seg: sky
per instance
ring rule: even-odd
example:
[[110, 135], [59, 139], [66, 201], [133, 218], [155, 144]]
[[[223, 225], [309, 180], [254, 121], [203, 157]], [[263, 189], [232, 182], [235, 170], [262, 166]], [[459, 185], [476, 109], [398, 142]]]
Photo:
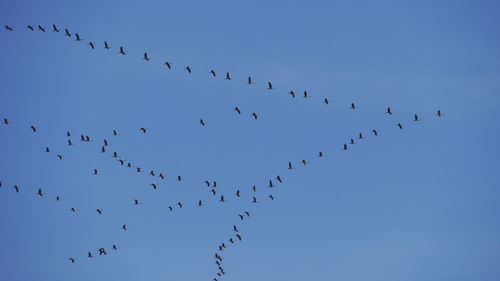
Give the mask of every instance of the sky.
[[[500, 136], [500, 39], [497, 1], [150, 1], [0, 1], [0, 118], [11, 122], [0, 126], [0, 280], [125, 280], [212, 280], [218, 271], [213, 253], [222, 255], [225, 275], [218, 280], [260, 281], [331, 280], [500, 280], [500, 241], [500, 151], [498, 147]], [[213, 196], [204, 181], [217, 182], [217, 196]], [[25, 26], [41, 24], [47, 31], [31, 31]], [[80, 134], [91, 136], [91, 142], [80, 142]], [[243, 241], [236, 239], [233, 225], [237, 226]], [[132, 168], [121, 166], [117, 159], [133, 164]], [[107, 256], [97, 254], [100, 247], [107, 249]], [[52, 32], [51, 24], [56, 24], [62, 32]], [[346, 152], [342, 146], [356, 139]], [[241, 221], [237, 214], [251, 212]], [[221, 242], [229, 246], [218, 253]], [[246, 85], [248, 75], [256, 84]], [[267, 90], [267, 82], [272, 82], [274, 90]], [[172, 62], [172, 70], [165, 66], [164, 61]], [[110, 144], [101, 152], [105, 138]], [[15, 27], [13, 31], [4, 30], [4, 25]], [[63, 36], [65, 27], [73, 36]], [[151, 61], [141, 59], [146, 51]], [[178, 201], [184, 204], [169, 211]], [[122, 45], [127, 55], [118, 54]], [[311, 98], [301, 97], [305, 89]], [[384, 113], [390, 105], [393, 115]], [[77, 32], [83, 41], [74, 41]], [[228, 71], [233, 79], [223, 79]], [[96, 257], [86, 258], [89, 250]], [[360, 131], [366, 138], [357, 140]], [[94, 51], [87, 42], [96, 43]], [[22, 187], [17, 194], [13, 185]], [[412, 121], [416, 113], [421, 121]], [[438, 109], [445, 115], [435, 116]], [[218, 202], [222, 194], [226, 202]]]

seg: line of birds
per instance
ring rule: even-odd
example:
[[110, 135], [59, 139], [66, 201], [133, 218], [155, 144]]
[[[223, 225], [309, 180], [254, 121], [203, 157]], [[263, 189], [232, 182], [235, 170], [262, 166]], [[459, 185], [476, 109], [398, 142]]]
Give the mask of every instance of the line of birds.
[[[27, 25], [26, 29], [33, 31], [38, 30], [46, 33], [46, 28], [41, 25]], [[277, 88], [270, 81], [266, 83], [266, 90], [273, 90]], [[256, 84], [251, 76], [247, 76], [246, 81], [246, 85], [252, 85]], [[224, 79], [229, 81], [234, 79], [230, 72], [225, 72]], [[291, 96], [289, 97], [295, 98], [300, 95], [295, 91], [291, 90], [286, 93]], [[89, 40], [88, 45], [93, 51], [97, 47], [97, 43]], [[152, 59], [147, 52], [144, 52], [142, 58], [145, 61], [151, 61]], [[169, 69], [173, 69], [173, 63], [170, 61], [164, 61], [163, 64]], [[302, 93], [302, 97], [308, 99], [312, 97], [306, 89]], [[183, 68], [189, 74], [193, 73], [193, 67], [188, 65]], [[216, 70], [212, 69], [207, 73], [211, 76], [215, 78], [218, 74]], [[52, 31], [58, 33], [62, 31], [61, 29], [54, 24], [52, 24]], [[125, 55], [127, 54], [124, 47], [120, 45], [119, 49], [118, 54]], [[72, 37], [73, 33], [67, 29], [64, 29], [64, 35], [68, 37]], [[102, 43], [104, 49], [111, 49], [110, 45], [106, 40]], [[82, 41], [81, 37], [78, 33], [74, 33], [75, 41]], [[327, 105], [330, 104], [330, 100], [326, 97], [324, 97], [321, 102]], [[5, 25], [5, 30], [10, 31], [14, 30], [14, 26]], [[252, 112], [251, 117], [257, 120], [259, 115], [255, 112]], [[351, 103], [350, 108], [354, 110], [358, 108], [358, 107], [355, 103]], [[204, 119], [200, 119], [199, 122], [202, 126], [206, 126], [206, 122]], [[240, 108], [236, 106], [234, 109], [238, 114], [242, 114]]]

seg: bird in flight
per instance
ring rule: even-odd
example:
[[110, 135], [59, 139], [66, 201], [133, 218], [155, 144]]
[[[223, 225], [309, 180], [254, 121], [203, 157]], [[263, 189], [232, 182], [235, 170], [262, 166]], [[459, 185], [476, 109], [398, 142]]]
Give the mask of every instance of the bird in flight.
[[38, 25], [38, 30], [43, 31], [41, 32], [46, 32], [46, 31], [44, 27], [40, 25]]
[[76, 41], [81, 41], [82, 40], [79, 34], [77, 33], [75, 33], [76, 39]]
[[14, 185], [13, 187], [15, 190], [17, 194], [20, 190], [20, 186], [16, 185]]
[[267, 83], [268, 87], [267, 89], [270, 90], [274, 89], [272, 84], [273, 83], [269, 82]]
[[108, 43], [106, 42], [108, 41], [104, 41], [104, 48], [106, 49], [110, 49], [110, 47]]
[[211, 73], [213, 77], [216, 77], [216, 71], [212, 69], [210, 72], [210, 75]]
[[378, 136], [378, 131], [375, 129], [373, 129], [372, 132], [375, 136]]
[[288, 169], [293, 169], [292, 163], [290, 162], [288, 162]]
[[295, 98], [296, 95], [294, 91], [293, 90], [288, 93], [293, 97], [291, 98]]
[[234, 110], [239, 114], [241, 114], [241, 110], [237, 107], [235, 107]]
[[309, 98], [310, 97], [307, 92], [308, 91], [304, 91], [303, 93], [303, 97], [305, 98]]
[[71, 37], [71, 34], [69, 30], [67, 29], [65, 29], [65, 36]]
[[144, 54], [144, 55], [143, 59], [147, 61], [150, 61], [150, 59], [146, 51]]
[[37, 131], [37, 127], [33, 125], [30, 127], [34, 133], [35, 132]]
[[360, 134], [359, 132], [358, 139], [364, 139], [364, 137], [361, 132]]
[[258, 118], [258, 115], [254, 112], [253, 111], [252, 115], [255, 120]]
[[318, 154], [318, 157], [322, 158], [323, 157], [324, 157], [323, 151], [322, 153], [321, 150]]
[[41, 198], [44, 194], [42, 190], [42, 189], [39, 188], [37, 192], [37, 196], [38, 194]]
[[402, 123], [399, 123], [396, 125], [400, 128], [398, 129], [403, 129], [403, 127]]
[[89, 42], [88, 44], [91, 48], [92, 49], [94, 50], [95, 48], [95, 46], [93, 42]]
[[416, 114], [414, 114], [414, 121], [420, 121], [419, 116]]
[[146, 133], [147, 129], [145, 128], [141, 128], [138, 130], [140, 130], [144, 133]]
[[168, 67], [170, 70], [172, 66], [172, 63], [167, 61], [163, 63], [165, 64], [164, 65]]
[[75, 258], [71, 257], [67, 259], [72, 263], [75, 263]]
[[100, 215], [102, 215], [103, 210], [98, 208], [97, 207], [96, 212]]
[[123, 224], [121, 228], [124, 230], [127, 230], [128, 228], [126, 224]]
[[52, 25], [53, 31], [54, 32], [60, 32], [60, 31], [55, 24]]
[[30, 25], [27, 25], [27, 29], [29, 29], [33, 31], [34, 31], [34, 27]]
[[329, 104], [329, 100], [326, 98], [324, 98], [324, 102], [327, 106]]
[[5, 29], [9, 31], [13, 31], [14, 28], [11, 26], [5, 25]]
[[187, 73], [192, 73], [192, 70], [190, 66], [186, 66], [185, 69], [189, 72]]
[[89, 258], [93, 258], [93, 256], [91, 252], [89, 250], [87, 257]]
[[201, 118], [199, 122], [202, 126], [206, 126], [205, 121], [202, 119]]
[[9, 120], [6, 118], [4, 118], [2, 123], [6, 125], [10, 124]]
[[249, 75], [247, 79], [247, 84], [250, 85], [250, 84], [254, 84], [251, 77]]
[[119, 54], [125, 55], [126, 53], [122, 45], [119, 50]]
[[347, 144], [344, 144], [343, 146], [343, 150], [348, 150], [348, 148]]
[[437, 114], [435, 114], [439, 117], [441, 117], [443, 114], [441, 110], [437, 110]]
[[390, 107], [387, 107], [386, 114], [392, 115], [392, 111]]
[[226, 78], [224, 79], [228, 80], [231, 80], [232, 79], [229, 72], [226, 72]]
[[351, 103], [351, 107], [349, 107], [353, 110], [357, 108], [359, 107], [355, 107], [357, 106], [353, 103]]

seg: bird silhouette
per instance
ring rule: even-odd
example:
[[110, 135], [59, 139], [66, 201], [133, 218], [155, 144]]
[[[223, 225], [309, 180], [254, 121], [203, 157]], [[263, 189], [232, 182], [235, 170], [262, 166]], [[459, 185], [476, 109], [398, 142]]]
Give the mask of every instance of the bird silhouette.
[[172, 63], [167, 61], [163, 63], [165, 64], [164, 65], [168, 67], [170, 70], [172, 67]]
[[91, 48], [92, 49], [94, 50], [95, 48], [95, 46], [93, 42], [89, 42], [88, 44]]
[[270, 90], [274, 89], [272, 84], [273, 83], [269, 82], [267, 83], [268, 87], [267, 89]]
[[71, 37], [71, 34], [69, 30], [67, 29], [65, 29], [65, 36]]
[[230, 73], [228, 72], [226, 72], [226, 78], [224, 79], [229, 80], [231, 80], [232, 79]]
[[81, 41], [82, 40], [79, 34], [77, 33], [75, 33], [76, 41]]
[[185, 69], [189, 72], [187, 73], [192, 73], [192, 70], [190, 66], [186, 66]]
[[293, 97], [291, 98], [293, 98], [297, 97], [296, 96], [295, 92], [293, 90], [288, 93]]
[[239, 114], [241, 114], [241, 110], [237, 107], [235, 107], [234, 110]]
[[206, 126], [206, 124], [204, 120], [202, 119], [201, 118], [199, 122], [202, 126]]
[[60, 31], [55, 24], [52, 25], [53, 31], [54, 32], [60, 32]]
[[396, 125], [400, 128], [398, 129], [403, 129], [403, 127], [402, 123], [399, 123]]
[[67, 259], [72, 263], [75, 263], [75, 258], [71, 257]]
[[143, 59], [147, 61], [150, 61], [150, 59], [146, 51], [144, 54], [144, 55]]
[[37, 196], [38, 194], [41, 198], [44, 194], [42, 190], [42, 189], [39, 188], [37, 192]]
[[329, 100], [326, 98], [325, 97], [323, 102], [327, 105], [329, 104]]
[[250, 84], [254, 84], [251, 77], [249, 75], [247, 79], [247, 84], [250, 85]]
[[351, 103], [351, 107], [349, 107], [353, 110], [357, 108], [359, 108], [353, 103]]
[[126, 53], [123, 46], [121, 46], [119, 50], [119, 54], [125, 55]]
[[27, 29], [29, 29], [33, 31], [34, 31], [34, 27], [30, 25], [27, 25]]
[[308, 91], [304, 91], [303, 93], [303, 97], [305, 98], [309, 98], [310, 97], [307, 92]]
[[253, 111], [252, 115], [255, 120], [258, 118], [258, 115], [254, 112]]
[[97, 207], [96, 212], [100, 215], [102, 215], [103, 210], [98, 208]]
[[318, 157], [322, 158], [323, 156], [324, 158], [324, 153], [320, 151], [318, 154]]
[[123, 224], [121, 228], [124, 230], [127, 230], [128, 228], [126, 224]]
[[5, 29], [9, 31], [13, 31], [15, 29], [11, 26], [5, 25]]
[[375, 136], [378, 136], [378, 131], [375, 129], [373, 129], [372, 132]]
[[110, 47], [108, 43], [106, 42], [108, 41], [104, 41], [104, 48], [106, 49], [110, 49]]
[[439, 117], [441, 117], [443, 114], [441, 110], [437, 110], [437, 114], [435, 114]]
[[392, 115], [392, 111], [390, 107], [387, 107], [386, 114]]
[[414, 121], [420, 121], [419, 116], [416, 114], [414, 114]]
[[31, 128], [33, 132], [36, 132], [37, 130], [37, 126], [36, 128], [33, 124], [30, 128]]

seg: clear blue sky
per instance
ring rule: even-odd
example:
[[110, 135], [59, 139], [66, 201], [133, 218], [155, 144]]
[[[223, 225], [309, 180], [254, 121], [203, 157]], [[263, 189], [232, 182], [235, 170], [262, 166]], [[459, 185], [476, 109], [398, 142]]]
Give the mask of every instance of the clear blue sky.
[[[222, 252], [227, 280], [249, 281], [412, 280], [500, 280], [500, 157], [500, 110], [500, 25], [498, 1], [259, 1], [245, 1], [15, 1], [0, 1], [0, 116], [13, 122], [0, 128], [0, 280], [18, 281], [81, 280], [211, 280], [217, 271], [213, 257], [218, 245], [233, 235], [233, 223], [239, 228], [244, 239]], [[123, 167], [110, 155], [114, 151], [136, 166], [167, 174], [165, 180]], [[224, 194], [228, 202], [219, 204], [203, 181], [218, 181], [218, 194]], [[51, 31], [51, 24], [81, 34], [82, 42]], [[368, 137], [342, 152], [342, 145], [361, 131]], [[109, 255], [88, 260], [85, 253], [105, 247]], [[274, 189], [267, 188], [267, 181], [280, 174], [285, 180]], [[288, 91], [308, 91], [312, 98], [290, 98]], [[250, 203], [252, 185], [258, 185], [257, 204]], [[47, 32], [26, 30], [27, 24], [46, 26]], [[171, 212], [165, 207], [182, 200], [184, 207]], [[249, 209], [252, 216], [241, 222], [237, 214]], [[111, 142], [107, 153], [99, 152], [104, 138]], [[66, 130], [72, 131], [74, 146], [67, 146]], [[80, 133], [93, 137], [90, 143], [79, 142]], [[222, 77], [229, 70], [234, 79], [228, 82]], [[151, 57], [150, 63], [141, 59], [145, 50]], [[256, 84], [246, 85], [246, 76], [251, 75]], [[124, 45], [127, 55], [118, 55], [118, 47]], [[266, 82], [272, 81], [276, 90], [266, 90]], [[413, 114], [418, 112], [422, 122], [412, 122]], [[174, 62], [170, 71], [161, 63], [165, 61]], [[46, 193], [42, 199], [35, 194], [39, 187]], [[103, 50], [103, 40], [110, 42], [111, 50]], [[90, 39], [98, 45], [94, 51], [87, 44]], [[437, 108], [446, 114], [440, 119], [435, 116]], [[216, 79], [209, 75], [211, 68], [219, 72]], [[315, 157], [321, 149], [326, 155], [322, 160]], [[393, 109], [393, 115], [384, 114], [387, 105]], [[380, 131], [378, 138], [369, 133], [373, 128]], [[240, 116], [232, 110], [237, 105], [243, 111]], [[14, 26], [14, 31], [4, 31], [3, 25]], [[132, 199], [139, 199], [143, 204], [134, 207]], [[177, 174], [185, 178], [181, 183], [174, 181]], [[188, 65], [194, 69], [190, 75], [183, 68]], [[208, 123], [204, 128], [198, 122], [201, 117]], [[306, 167], [299, 165], [302, 158], [309, 161]], [[290, 160], [297, 169], [286, 170]], [[38, 127], [37, 134], [30, 131], [31, 124]], [[351, 101], [360, 107], [350, 111]], [[240, 188], [242, 199], [233, 195]], [[328, 96], [329, 106], [320, 102]], [[11, 187], [21, 185], [19, 194]], [[93, 211], [102, 207], [102, 216]], [[195, 206], [201, 198], [205, 206]], [[404, 123], [402, 132], [395, 124]], [[76, 257], [75, 265], [66, 258]], [[115, 128], [121, 135], [111, 136]], [[101, 174], [91, 175], [96, 167]], [[277, 196], [271, 203], [268, 194]], [[127, 232], [119, 228], [127, 223]], [[53, 152], [43, 152], [47, 145]], [[158, 183], [156, 191], [149, 184]]]

